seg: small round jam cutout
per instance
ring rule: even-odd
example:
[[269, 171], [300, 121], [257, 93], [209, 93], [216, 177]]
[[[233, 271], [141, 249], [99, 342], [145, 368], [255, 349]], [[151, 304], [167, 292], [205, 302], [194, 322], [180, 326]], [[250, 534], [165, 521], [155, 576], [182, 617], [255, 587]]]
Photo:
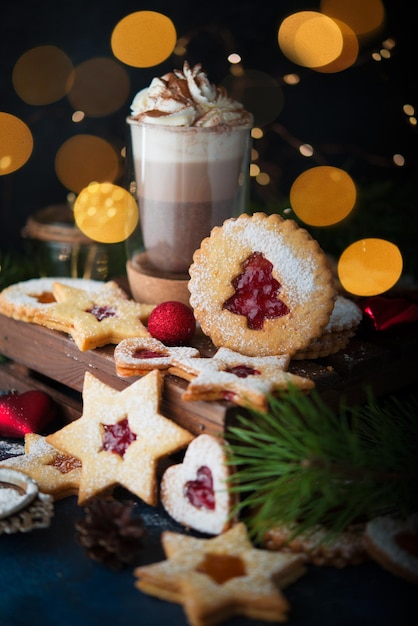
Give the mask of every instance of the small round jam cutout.
[[196, 480], [188, 481], [185, 486], [185, 495], [191, 504], [197, 508], [205, 508], [209, 510], [214, 510], [215, 506], [215, 496], [213, 488], [213, 479], [211, 470], [206, 466], [201, 466], [197, 471]]
[[97, 321], [101, 322], [103, 320], [107, 318], [116, 316], [116, 309], [112, 307], [100, 306], [95, 304], [85, 311], [88, 313], [90, 313], [96, 317]]
[[281, 287], [280, 283], [272, 276], [273, 265], [259, 252], [253, 252], [243, 264], [243, 271], [232, 280], [232, 284], [235, 290], [234, 294], [224, 302], [223, 308], [235, 314], [246, 316], [248, 329], [259, 330], [263, 328], [265, 320], [283, 316], [289, 313], [289, 309], [278, 297]]
[[123, 457], [131, 443], [136, 440], [136, 434], [131, 431], [127, 418], [126, 418], [115, 424], [108, 425], [102, 424], [104, 430], [103, 439], [103, 450], [117, 454]]
[[167, 355], [161, 352], [155, 351], [149, 349], [143, 348], [138, 348], [133, 352], [132, 357], [136, 359], [147, 359], [162, 358], [166, 356], [168, 356]]

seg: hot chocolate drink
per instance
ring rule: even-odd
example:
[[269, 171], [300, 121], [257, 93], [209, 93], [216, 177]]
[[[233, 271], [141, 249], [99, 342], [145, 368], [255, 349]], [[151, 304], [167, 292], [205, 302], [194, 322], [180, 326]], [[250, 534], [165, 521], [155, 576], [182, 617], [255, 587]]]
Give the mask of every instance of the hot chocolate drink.
[[131, 134], [136, 187], [141, 219], [141, 229], [148, 263], [161, 272], [186, 273], [192, 261], [193, 253], [215, 225], [221, 225], [226, 218], [245, 211], [245, 184], [247, 177], [252, 116], [237, 102], [229, 98], [223, 90], [210, 84], [199, 66], [190, 69], [186, 62], [183, 72], [177, 71], [153, 80], [150, 86], [138, 94], [132, 104], [132, 116], [128, 118]]

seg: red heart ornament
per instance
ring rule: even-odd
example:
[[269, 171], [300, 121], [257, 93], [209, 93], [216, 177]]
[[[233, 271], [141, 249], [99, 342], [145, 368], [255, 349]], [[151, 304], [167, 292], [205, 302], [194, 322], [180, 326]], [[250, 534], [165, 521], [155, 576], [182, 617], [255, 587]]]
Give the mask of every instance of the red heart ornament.
[[27, 433], [33, 433], [40, 434], [51, 421], [55, 415], [56, 411], [56, 405], [50, 396], [45, 392], [38, 390], [31, 390], [20, 394], [16, 393], [7, 394], [0, 396], [0, 436], [7, 437], [22, 437]]

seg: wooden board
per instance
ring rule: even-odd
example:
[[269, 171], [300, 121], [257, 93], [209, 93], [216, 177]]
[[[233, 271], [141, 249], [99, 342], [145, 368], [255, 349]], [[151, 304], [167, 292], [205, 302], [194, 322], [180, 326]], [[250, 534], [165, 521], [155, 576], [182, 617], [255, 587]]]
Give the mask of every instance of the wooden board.
[[[18, 321], [0, 314], [0, 353], [11, 361], [0, 366], [0, 389], [4, 390], [14, 388], [20, 392], [30, 388], [42, 388], [50, 392], [63, 409], [64, 418], [68, 421], [81, 415], [82, 405], [81, 395], [85, 371], [89, 372], [113, 388], [121, 390], [136, 379], [117, 377], [113, 357], [114, 345], [82, 352], [65, 333], [50, 330], [34, 324]], [[343, 351], [323, 359], [298, 361], [292, 360], [289, 371], [312, 379], [324, 400], [336, 410], [343, 397], [349, 404], [366, 401], [368, 390], [372, 390], [377, 396], [394, 392], [418, 381], [416, 358], [418, 351], [418, 324], [399, 327], [394, 332], [358, 334]], [[223, 432], [226, 427], [242, 409], [228, 402], [184, 402], [181, 397], [187, 382], [173, 376], [166, 376], [162, 404], [162, 412], [195, 434]], [[206, 336], [196, 333], [193, 343], [204, 356], [212, 356], [216, 350]]]

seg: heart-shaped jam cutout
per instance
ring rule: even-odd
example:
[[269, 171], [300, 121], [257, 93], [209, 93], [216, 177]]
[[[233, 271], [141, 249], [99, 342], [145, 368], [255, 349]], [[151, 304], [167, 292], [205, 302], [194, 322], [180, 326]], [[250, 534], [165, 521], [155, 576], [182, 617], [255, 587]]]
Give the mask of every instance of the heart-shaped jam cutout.
[[224, 302], [223, 307], [233, 313], [246, 316], [248, 329], [259, 330], [263, 328], [265, 320], [283, 316], [289, 313], [289, 309], [278, 297], [281, 287], [279, 282], [272, 276], [273, 264], [259, 252], [253, 252], [243, 264], [243, 271], [232, 280], [232, 284], [235, 290], [234, 294]]
[[17, 393], [5, 394], [0, 396], [0, 436], [7, 437], [14, 437], [18, 438], [23, 437], [27, 433], [32, 433], [41, 434], [50, 423], [55, 416], [56, 412], [56, 404], [48, 394], [40, 390], [30, 390], [21, 394]]
[[206, 466], [201, 466], [197, 471], [195, 480], [189, 481], [185, 484], [185, 495], [191, 504], [197, 508], [205, 508], [209, 510], [215, 510], [215, 496], [213, 486], [213, 479], [211, 470]]

